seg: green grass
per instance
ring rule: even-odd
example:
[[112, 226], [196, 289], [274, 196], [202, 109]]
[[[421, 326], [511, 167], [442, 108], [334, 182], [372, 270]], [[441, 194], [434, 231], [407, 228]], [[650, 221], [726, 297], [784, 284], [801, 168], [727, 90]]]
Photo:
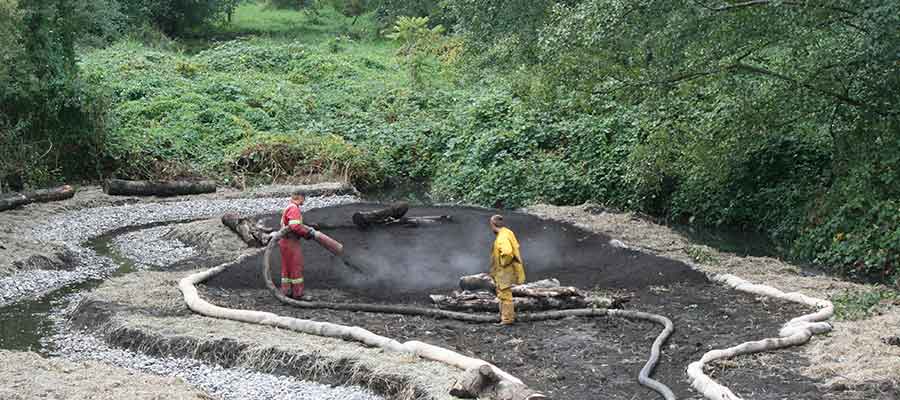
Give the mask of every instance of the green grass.
[[377, 29], [373, 23], [372, 18], [360, 17], [354, 25], [353, 18], [346, 17], [330, 7], [322, 7], [318, 12], [276, 9], [267, 8], [263, 3], [246, 3], [239, 6], [236, 11], [231, 23], [223, 22], [216, 25], [211, 33], [215, 35], [229, 35], [233, 36], [258, 35], [286, 38], [312, 43], [318, 43], [338, 35], [348, 35], [358, 39], [363, 38], [377, 38]]
[[857, 291], [846, 291], [833, 297], [832, 301], [835, 306], [835, 315], [838, 320], [858, 320], [867, 318], [877, 312], [879, 307], [882, 302], [900, 302], [900, 294], [896, 291], [880, 287], [876, 287], [871, 290]]

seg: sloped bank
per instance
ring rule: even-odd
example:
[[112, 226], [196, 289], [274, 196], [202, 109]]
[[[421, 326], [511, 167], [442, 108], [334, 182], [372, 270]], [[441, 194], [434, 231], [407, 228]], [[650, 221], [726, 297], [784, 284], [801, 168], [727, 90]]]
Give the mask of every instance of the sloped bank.
[[70, 317], [74, 326], [101, 337], [110, 345], [159, 357], [189, 357], [227, 368], [243, 368], [336, 385], [357, 385], [390, 399], [451, 399], [446, 390], [462, 372], [439, 363], [419, 360], [414, 357], [364, 347], [338, 339], [325, 338], [269, 327], [203, 317], [192, 313], [183, 302], [176, 284], [185, 272], [144, 271], [112, 279], [84, 298]]
[[155, 400], [161, 398], [183, 400], [196, 400], [209, 399], [205, 395], [175, 377], [162, 377], [130, 371], [91, 361], [75, 362], [59, 359], [47, 359], [30, 352], [12, 352], [0, 350], [0, 394], [0, 398], [11, 400], [45, 398], [59, 398], [73, 400], [83, 400], [101, 398], [113, 399], [124, 398], [136, 400]]
[[[806, 381], [815, 384], [794, 386], [792, 397], [805, 396], [826, 399], [900, 399], [900, 347], [885, 344], [879, 336], [896, 331], [896, 321], [900, 320], [900, 304], [881, 306], [878, 315], [856, 321], [830, 321], [835, 328], [830, 334], [818, 336], [805, 345], [780, 351], [717, 361], [705, 366], [704, 371], [713, 371], [716, 379], [738, 392], [753, 393], [755, 398], [777, 389], [773, 386]], [[630, 213], [611, 212], [597, 205], [588, 204], [580, 206], [550, 206], [544, 205], [529, 207], [526, 212], [546, 218], [570, 223], [583, 229], [617, 237], [633, 248], [683, 262], [738, 290], [748, 289], [767, 297], [790, 297], [790, 301], [819, 306], [816, 312], [788, 322], [779, 333], [777, 329], [762, 330], [763, 335], [756, 338], [771, 336], [775, 331], [784, 338], [793, 336], [802, 337], [817, 330], [821, 325], [807, 325], [811, 320], [823, 318], [830, 308], [828, 302], [821, 301], [846, 293], [863, 293], [878, 289], [808, 270], [778, 259], [767, 257], [739, 256], [694, 243], [669, 227], [659, 225]], [[743, 341], [731, 340], [720, 344], [720, 349]], [[705, 362], [729, 352], [716, 351]], [[756, 345], [738, 346], [730, 350], [746, 350]], [[783, 343], [787, 341], [767, 339], [762, 342]], [[795, 328], [814, 328], [807, 332], [800, 332]]]

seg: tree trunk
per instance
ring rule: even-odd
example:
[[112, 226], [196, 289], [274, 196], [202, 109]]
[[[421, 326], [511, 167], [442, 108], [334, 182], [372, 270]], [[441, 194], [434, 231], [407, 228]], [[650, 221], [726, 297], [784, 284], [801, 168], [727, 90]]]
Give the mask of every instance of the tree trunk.
[[374, 224], [382, 224], [394, 220], [400, 219], [405, 215], [409, 208], [408, 204], [404, 202], [400, 202], [386, 208], [372, 211], [362, 212], [357, 212], [353, 214], [352, 219], [353, 223], [360, 228], [366, 228]]
[[[525, 297], [551, 297], [574, 296], [584, 296], [576, 287], [563, 287], [557, 279], [552, 278], [533, 282], [522, 285], [516, 285], [512, 287], [514, 296]], [[482, 291], [495, 292], [495, 286], [494, 281], [488, 273], [481, 273], [477, 274], [460, 277], [459, 284], [460, 289], [464, 291]]]
[[247, 245], [254, 247], [262, 247], [269, 243], [269, 234], [272, 230], [266, 228], [260, 224], [253, 223], [249, 218], [241, 218], [238, 214], [230, 213], [225, 213], [221, 219], [222, 223], [237, 234]]
[[[515, 297], [515, 292], [513, 300], [517, 311], [528, 312], [537, 311], [571, 309], [598, 307], [608, 308], [615, 302], [610, 298], [591, 298], [579, 296], [541, 297]], [[440, 309], [460, 311], [487, 312], [499, 312], [499, 303], [494, 293], [485, 292], [474, 292], [458, 291], [450, 295], [430, 295], [432, 302]]]
[[[597, 307], [612, 308], [619, 307], [622, 303], [627, 302], [627, 298], [586, 297], [585, 293], [574, 287], [562, 287], [557, 279], [546, 279], [512, 287], [513, 299], [517, 311], [537, 311]], [[438, 308], [452, 310], [487, 311], [498, 311], [499, 303], [495, 295], [495, 286], [492, 278], [485, 273], [460, 277], [459, 285], [462, 291], [456, 291], [451, 295], [430, 295], [432, 301]]]
[[19, 207], [27, 204], [57, 201], [68, 199], [73, 197], [75, 193], [75, 189], [68, 185], [65, 185], [60, 187], [48, 189], [43, 189], [22, 193], [18, 193], [0, 198], [0, 211], [3, 211]]
[[528, 400], [547, 399], [544, 395], [529, 389], [525, 385], [502, 381], [497, 377], [492, 368], [486, 365], [483, 365], [477, 368], [467, 369], [459, 380], [455, 382], [450, 391], [451, 396], [469, 399], [488, 398], [502, 400]]
[[491, 292], [495, 291], [495, 283], [488, 273], [481, 273], [479, 274], [460, 277], [459, 284], [460, 289], [464, 291], [475, 291], [482, 290]]
[[213, 181], [136, 181], [113, 179], [105, 181], [104, 191], [110, 195], [160, 196], [161, 197], [198, 194], [207, 193], [212, 193], [216, 191], [216, 183]]
[[14, 193], [0, 198], [0, 211], [8, 210], [20, 207], [29, 203], [27, 198], [23, 194], [19, 193]]
[[[452, 221], [452, 217], [448, 215], [440, 215], [438, 216], [402, 217], [398, 219], [391, 218], [371, 225], [365, 225], [365, 227], [371, 227], [376, 225], [383, 226], [388, 226], [401, 225], [405, 227], [413, 228], [417, 227], [437, 224]], [[316, 229], [337, 229], [360, 228], [360, 225], [354, 224], [310, 224]]]

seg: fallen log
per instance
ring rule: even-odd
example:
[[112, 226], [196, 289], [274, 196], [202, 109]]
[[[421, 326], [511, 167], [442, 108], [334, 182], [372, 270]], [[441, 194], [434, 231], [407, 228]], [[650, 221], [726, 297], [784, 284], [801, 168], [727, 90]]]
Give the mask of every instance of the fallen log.
[[459, 286], [462, 291], [473, 291], [482, 290], [491, 292], [495, 291], [495, 283], [488, 273], [481, 273], [474, 275], [462, 276], [459, 280]]
[[531, 284], [527, 284], [523, 285], [517, 285], [512, 287], [513, 296], [518, 297], [543, 298], [548, 297], [568, 297], [572, 296], [577, 297], [584, 297], [584, 293], [574, 287], [565, 287], [561, 286], [551, 287], [532, 286]]
[[487, 365], [483, 365], [479, 367], [467, 369], [459, 379], [454, 384], [449, 393], [455, 397], [470, 399], [487, 398], [499, 399], [520, 400], [545, 399], [544, 395], [529, 389], [524, 385], [501, 380], [492, 369]]
[[[583, 291], [574, 287], [566, 286], [561, 286], [558, 280], [551, 278], [512, 287], [513, 300], [518, 311], [541, 311], [592, 307], [617, 308], [630, 299], [627, 298], [587, 297]], [[461, 290], [455, 292], [451, 295], [431, 295], [432, 302], [440, 309], [478, 311], [498, 311], [499, 303], [496, 298], [493, 279], [485, 273], [460, 277], [459, 283]]]
[[415, 226], [434, 224], [451, 221], [452, 220], [451, 216], [447, 215], [441, 215], [437, 216], [432, 216], [410, 217], [404, 217], [391, 221], [386, 222], [385, 225], [390, 225], [397, 224], [404, 225], [408, 227], [417, 227]]
[[57, 201], [68, 199], [73, 197], [75, 193], [75, 189], [67, 184], [59, 187], [47, 189], [42, 189], [28, 192], [18, 193], [0, 198], [0, 212], [33, 203], [39, 203]]
[[[561, 286], [557, 279], [553, 278], [533, 282], [522, 285], [516, 285], [512, 287], [513, 296], [520, 297], [553, 297], [584, 296], [584, 294], [576, 288], [571, 286], [565, 287]], [[460, 277], [459, 284], [460, 289], [464, 291], [485, 291], [493, 293], [495, 290], [495, 285], [493, 280], [488, 273], [481, 273], [477, 274]]]
[[[393, 226], [400, 225], [412, 228], [427, 225], [432, 225], [452, 221], [452, 217], [448, 215], [440, 215], [436, 216], [402, 217], [398, 219], [391, 218], [378, 223], [377, 224], [365, 225], [365, 228], [370, 228], [374, 226]], [[360, 228], [360, 226], [354, 223], [350, 223], [340, 224], [313, 224], [309, 225], [317, 229], [337, 229]]]
[[248, 245], [254, 247], [261, 247], [267, 245], [270, 237], [268, 234], [274, 230], [266, 228], [261, 224], [252, 222], [250, 219], [241, 217], [237, 214], [233, 213], [226, 213], [221, 218], [222, 223], [234, 232]]
[[[567, 296], [549, 297], [514, 297], [513, 301], [517, 310], [522, 312], [600, 307], [609, 308], [615, 303], [614, 299], [599, 297]], [[499, 302], [494, 294], [482, 291], [476, 292], [458, 291], [450, 295], [430, 295], [432, 302], [440, 309], [459, 311], [486, 312], [499, 312]]]
[[352, 215], [352, 220], [355, 225], [360, 228], [366, 228], [372, 225], [384, 223], [402, 218], [407, 212], [409, 208], [408, 204], [404, 202], [399, 202], [385, 208], [377, 210], [362, 212], [357, 212]]
[[159, 196], [163, 197], [183, 195], [190, 195], [208, 193], [215, 193], [217, 184], [213, 181], [135, 181], [116, 179], [110, 179], [105, 182], [103, 187], [105, 192], [109, 195]]
[[20, 207], [25, 205], [29, 203], [27, 198], [23, 194], [19, 193], [14, 193], [14, 194], [0, 198], [0, 211], [8, 210]]

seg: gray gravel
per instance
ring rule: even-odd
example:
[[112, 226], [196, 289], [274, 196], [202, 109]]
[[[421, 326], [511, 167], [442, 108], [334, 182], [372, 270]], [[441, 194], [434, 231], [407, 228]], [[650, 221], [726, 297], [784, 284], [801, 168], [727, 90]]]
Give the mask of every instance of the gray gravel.
[[114, 250], [119, 254], [135, 262], [135, 268], [139, 270], [154, 268], [162, 268], [190, 258], [199, 254], [193, 247], [186, 245], [178, 240], [164, 238], [173, 230], [171, 226], [161, 226], [152, 228], [143, 229], [118, 236], [112, 240]]
[[[47, 349], [53, 349], [50, 354], [73, 361], [92, 360], [127, 369], [164, 376], [175, 376], [218, 399], [269, 400], [273, 398], [307, 400], [380, 400], [378, 395], [359, 387], [329, 386], [285, 376], [278, 376], [241, 368], [224, 368], [185, 358], [157, 358], [109, 346], [101, 340], [88, 334], [76, 332], [67, 319], [83, 294], [77, 293], [56, 301], [49, 317], [53, 324], [53, 335], [41, 339]], [[29, 271], [0, 280], [0, 306], [25, 297], [35, 297], [67, 285], [93, 279], [104, 279], [119, 266], [83, 245], [87, 240], [119, 228], [153, 223], [217, 217], [226, 212], [236, 212], [247, 215], [278, 211], [286, 204], [286, 198], [205, 200], [92, 208], [75, 213], [53, 216], [40, 225], [46, 228], [31, 232], [38, 240], [61, 243], [73, 252], [71, 271]], [[127, 257], [141, 261], [138, 268], [163, 267], [192, 256], [197, 252], [176, 240], [169, 240], [163, 237], [171, 228], [162, 226], [128, 233], [113, 239], [113, 247]], [[356, 201], [353, 196], [333, 196], [307, 199], [304, 210]]]
[[381, 400], [381, 397], [364, 388], [353, 386], [330, 386], [302, 380], [287, 376], [277, 376], [243, 368], [225, 368], [186, 358], [156, 358], [130, 351], [110, 347], [104, 342], [93, 336], [77, 332], [68, 324], [66, 316], [73, 312], [79, 301], [82, 294], [72, 294], [63, 300], [69, 305], [52, 313], [50, 317], [53, 322], [55, 332], [61, 332], [44, 339], [46, 345], [54, 349], [50, 354], [72, 361], [94, 360], [127, 369], [163, 376], [172, 376], [180, 378], [217, 399], [230, 400], [265, 400], [278, 399], [301, 400]]
[[[64, 270], [29, 270], [0, 279], [0, 307], [25, 298], [36, 298], [70, 284], [107, 277], [119, 267], [104, 257], [98, 257], [94, 251], [83, 246], [85, 241], [116, 229], [154, 223], [218, 217], [227, 212], [234, 212], [244, 215], [249, 215], [280, 211], [286, 204], [288, 199], [281, 197], [266, 198], [211, 200], [207, 199], [172, 202], [136, 204], [91, 208], [69, 213], [55, 215], [34, 225], [41, 227], [25, 233], [41, 241], [61, 244], [72, 252], [72, 264]], [[357, 201], [355, 196], [309, 197], [303, 209], [309, 209]]]

